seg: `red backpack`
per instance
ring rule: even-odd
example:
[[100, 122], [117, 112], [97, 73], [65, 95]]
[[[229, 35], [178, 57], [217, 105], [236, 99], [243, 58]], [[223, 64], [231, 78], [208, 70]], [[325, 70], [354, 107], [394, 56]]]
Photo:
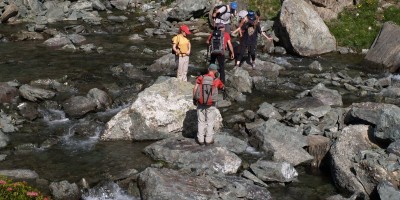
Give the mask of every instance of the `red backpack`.
[[202, 75], [202, 81], [198, 86], [196, 90], [194, 95], [194, 99], [201, 105], [207, 105], [212, 106], [210, 105], [215, 105], [218, 99], [218, 90], [213, 81], [217, 79], [212, 77], [213, 76], [206, 75]]

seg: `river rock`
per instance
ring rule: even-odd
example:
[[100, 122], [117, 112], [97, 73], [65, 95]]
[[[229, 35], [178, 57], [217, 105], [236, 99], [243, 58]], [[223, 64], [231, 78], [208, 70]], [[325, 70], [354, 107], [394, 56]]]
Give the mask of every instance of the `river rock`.
[[57, 200], [79, 200], [81, 195], [78, 186], [74, 183], [72, 183], [72, 184], [67, 181], [63, 180], [65, 181], [58, 182], [54, 182], [50, 183], [49, 187], [53, 197]]
[[267, 120], [269, 121], [258, 123], [259, 122], [249, 123], [245, 125], [249, 130], [250, 134], [249, 143], [253, 146], [258, 148], [264, 151], [268, 154], [272, 155], [274, 161], [282, 162], [286, 161], [295, 166], [305, 162], [311, 161], [314, 158], [306, 152], [303, 147], [307, 146], [307, 139], [301, 133], [297, 132], [294, 128], [286, 126], [274, 119]]
[[[160, 77], [154, 84], [140, 93], [134, 103], [128, 108], [123, 109], [108, 122], [105, 131], [101, 137], [102, 140], [153, 140], [162, 139], [183, 134], [186, 135], [195, 135], [197, 132], [197, 113], [193, 104], [192, 96], [194, 84], [180, 81], [176, 78], [164, 77]], [[222, 118], [218, 110], [214, 129], [217, 133], [222, 125]]]
[[303, 98], [285, 101], [280, 102], [276, 103], [276, 107], [278, 108], [286, 111], [302, 109], [307, 109], [324, 106], [325, 105], [321, 100], [314, 97], [303, 97]]
[[171, 6], [172, 8], [168, 13], [168, 15], [167, 20], [172, 21], [184, 21], [188, 20], [192, 17], [196, 18], [202, 16], [207, 13], [210, 9], [211, 5], [210, 6], [210, 1], [206, 0], [178, 0]]
[[388, 104], [377, 103], [369, 102], [365, 102], [361, 103], [353, 103], [351, 106], [349, 111], [346, 116], [345, 123], [350, 124], [366, 124], [372, 124], [377, 127], [373, 133], [375, 137], [384, 140], [396, 141], [396, 140], [400, 139], [400, 108], [394, 105]]
[[359, 163], [355, 163], [354, 160], [357, 154], [364, 150], [371, 149], [376, 147], [369, 139], [368, 135], [372, 130], [370, 126], [364, 125], [351, 125], [344, 128], [329, 152], [331, 159], [331, 170], [332, 176], [336, 186], [345, 191], [353, 193], [363, 193], [368, 195], [372, 192], [371, 189], [373, 189], [369, 183], [365, 182], [369, 180], [360, 180], [360, 175], [354, 173], [355, 167], [359, 168], [363, 168]]
[[9, 141], [9, 139], [7, 135], [5, 135], [0, 129], [0, 149], [6, 147]]
[[18, 8], [14, 3], [10, 3], [12, 4], [8, 5], [4, 8], [4, 12], [1, 14], [0, 18], [0, 22], [3, 23], [7, 22], [9, 18], [16, 16], [18, 13]]
[[4, 176], [17, 179], [35, 179], [39, 177], [37, 173], [34, 171], [26, 169], [14, 169], [12, 170], [0, 170], [0, 175], [3, 176]]
[[128, 6], [130, 1], [128, 0], [112, 0], [110, 1], [111, 5], [113, 5], [116, 9], [121, 10], [126, 10]]
[[175, 55], [171, 54], [173, 53], [169, 53], [167, 54], [156, 60], [155, 60], [153, 64], [146, 69], [151, 72], [163, 72], [167, 74], [174, 74], [177, 67], [175, 60]]
[[239, 92], [246, 92], [251, 93], [252, 91], [253, 84], [252, 79], [247, 71], [239, 67], [235, 67], [235, 68], [227, 73], [228, 75], [227, 82], [227, 86], [234, 88]]
[[54, 97], [55, 95], [56, 94], [52, 91], [34, 87], [29, 85], [25, 85], [22, 85], [19, 89], [21, 96], [28, 100], [33, 101], [37, 101], [38, 99], [42, 100], [46, 99], [50, 99]]
[[97, 109], [105, 109], [110, 107], [112, 103], [112, 100], [110, 96], [104, 91], [97, 88], [93, 88], [88, 92], [87, 97], [93, 99], [95, 102], [97, 106]]
[[99, 0], [91, 0], [93, 9], [97, 10], [102, 11], [106, 10], [106, 6]]
[[298, 175], [298, 174], [295, 168], [290, 164], [286, 162], [276, 162], [261, 160], [257, 161], [257, 162], [250, 165], [251, 170], [255, 173], [257, 177], [264, 181], [290, 182], [293, 181]]
[[318, 99], [326, 105], [333, 106], [341, 106], [343, 105], [342, 98], [338, 91], [326, 88], [324, 84], [320, 83], [314, 87], [310, 92], [311, 96], [316, 98]]
[[72, 44], [71, 40], [67, 37], [69, 36], [63, 35], [56, 35], [55, 37], [51, 38], [50, 38], [45, 41], [44, 42], [45, 45], [51, 47], [61, 47], [67, 45]]
[[299, 0], [286, 0], [283, 1], [280, 13], [278, 29], [280, 40], [286, 49], [302, 56], [312, 56], [331, 52], [336, 50], [336, 40], [330, 32], [328, 28], [319, 15], [312, 7], [312, 6], [305, 1]]
[[64, 110], [68, 116], [74, 117], [78, 118], [81, 117], [87, 113], [91, 111], [94, 111], [97, 105], [94, 99], [82, 96], [75, 96], [68, 99], [64, 102], [62, 106], [63, 106]]
[[200, 200], [201, 199], [252, 199], [267, 200], [272, 199], [270, 192], [265, 188], [255, 185], [251, 181], [235, 176], [217, 176], [213, 175], [201, 176], [191, 175], [170, 169], [163, 168], [163, 169], [148, 168], [140, 174], [138, 181], [139, 189], [143, 199], [149, 200], [164, 199]]
[[179, 168], [191, 168], [196, 169], [209, 170], [219, 172], [226, 174], [231, 174], [236, 173], [241, 164], [241, 160], [238, 156], [233, 153], [229, 151], [224, 147], [220, 147], [216, 145], [208, 146], [201, 146], [196, 143], [194, 139], [185, 138], [181, 137], [176, 137], [172, 138], [168, 138], [152, 144], [144, 149], [144, 152], [149, 155], [155, 160], [159, 160], [164, 161], [170, 164]]
[[44, 36], [40, 33], [34, 32], [23, 31], [21, 31], [17, 33], [13, 33], [11, 36], [13, 40], [18, 41], [35, 40], [44, 40]]
[[393, 142], [388, 146], [387, 151], [388, 153], [392, 153], [398, 156], [400, 156], [400, 140], [396, 140], [398, 141]]
[[400, 44], [400, 26], [399, 26], [392, 22], [385, 22], [381, 30], [365, 57], [365, 61], [373, 63], [369, 67], [376, 69], [380, 69], [383, 67], [390, 72], [395, 72], [399, 70], [400, 66], [400, 56], [399, 52]]
[[383, 181], [378, 185], [377, 189], [380, 199], [381, 200], [389, 200], [400, 199], [400, 190], [393, 185], [393, 184], [388, 181]]
[[270, 119], [274, 119], [278, 120], [282, 119], [282, 117], [277, 109], [272, 105], [266, 102], [265, 102], [260, 105], [258, 111], [257, 109], [257, 114], [261, 117], [266, 120]]
[[3, 132], [8, 133], [17, 131], [18, 129], [15, 125], [14, 127], [15, 120], [10, 116], [3, 112], [3, 110], [0, 110], [0, 128]]
[[39, 113], [37, 109], [37, 104], [29, 102], [24, 102], [18, 105], [18, 107], [19, 113], [25, 118], [32, 121], [38, 117]]
[[9, 86], [7, 83], [0, 83], [0, 103], [11, 103], [16, 102], [18, 97], [19, 97], [19, 93], [17, 88]]

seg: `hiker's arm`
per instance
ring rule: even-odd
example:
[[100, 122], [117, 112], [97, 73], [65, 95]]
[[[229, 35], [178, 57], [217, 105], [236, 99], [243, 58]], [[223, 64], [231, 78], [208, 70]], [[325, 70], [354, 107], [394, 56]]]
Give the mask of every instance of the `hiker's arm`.
[[212, 35], [211, 33], [209, 37], [208, 38], [206, 42], [208, 46], [209, 45], [212, 37]]
[[241, 27], [239, 25], [239, 27], [230, 33], [234, 34], [239, 31], [240, 31]]
[[172, 48], [178, 55], [180, 52], [178, 47], [177, 49], [177, 43], [173, 43]]
[[266, 38], [271, 41], [272, 41], [273, 38], [268, 36], [269, 35], [265, 34], [265, 31], [262, 31], [261, 34]]
[[190, 55], [191, 51], [191, 43], [189, 41], [188, 46], [188, 53], [187, 51], [186, 55]]
[[228, 42], [228, 46], [230, 50], [231, 54], [230, 58], [233, 59], [234, 59], [234, 51], [233, 46], [230, 39], [229, 41], [228, 39], [227, 44]]

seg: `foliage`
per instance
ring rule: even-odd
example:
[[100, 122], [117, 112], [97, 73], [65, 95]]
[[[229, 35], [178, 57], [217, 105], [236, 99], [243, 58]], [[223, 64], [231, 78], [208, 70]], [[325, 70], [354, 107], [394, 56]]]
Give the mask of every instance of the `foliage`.
[[[391, 6], [387, 8], [384, 12], [384, 19], [388, 21], [392, 21], [399, 25], [400, 25], [400, 8], [396, 8], [395, 6]], [[398, 0], [399, 1], [400, 3], [400, 0]]]
[[378, 11], [378, 0], [362, 0], [357, 6], [350, 8], [345, 9], [343, 12], [339, 14], [338, 19], [327, 23], [330, 30], [337, 40], [339, 45], [351, 47], [356, 49], [369, 48], [373, 42], [379, 31], [385, 21], [393, 21], [400, 25], [400, 10], [397, 8], [391, 8], [387, 9], [383, 12]]
[[168, 6], [172, 4], [172, 3], [176, 1], [174, 0], [164, 0], [162, 3], [162, 5]]
[[13, 182], [12, 180], [2, 177], [0, 177], [0, 200], [45, 200], [49, 199], [48, 197], [44, 197], [37, 189], [33, 188], [30, 186], [25, 182]]
[[271, 19], [277, 17], [281, 7], [281, 1], [279, 0], [249, 0], [248, 5], [248, 9], [255, 10], [253, 11], [259, 10], [261, 13], [261, 17], [264, 18]]

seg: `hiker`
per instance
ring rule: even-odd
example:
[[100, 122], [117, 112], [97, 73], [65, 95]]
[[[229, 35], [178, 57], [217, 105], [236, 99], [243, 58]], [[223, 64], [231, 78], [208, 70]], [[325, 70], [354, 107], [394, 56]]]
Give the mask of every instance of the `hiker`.
[[[254, 16], [254, 12], [250, 10], [249, 11], [245, 10], [243, 10], [238, 13], [239, 19], [239, 23], [238, 28], [231, 32], [232, 35], [236, 34], [236, 32], [239, 32], [239, 36], [242, 37], [243, 35], [243, 31], [242, 29], [243, 25], [249, 21], [249, 17], [247, 16]], [[257, 9], [256, 14], [256, 22], [259, 23], [260, 21], [260, 13]], [[250, 11], [250, 15], [249, 13]]]
[[221, 5], [215, 6], [212, 14], [213, 22], [214, 22], [213, 26], [215, 29], [215, 25], [221, 23], [225, 25], [225, 30], [228, 32], [232, 31], [231, 30], [230, 26], [231, 20], [231, 16], [235, 16], [237, 7], [237, 3], [235, 2], [231, 2], [230, 4], [226, 5]]
[[178, 79], [183, 81], [187, 81], [187, 75], [189, 60], [189, 56], [191, 52], [191, 44], [188, 38], [187, 39], [187, 35], [191, 34], [191, 33], [187, 25], [181, 25], [178, 34], [172, 38], [172, 50], [175, 55], [175, 60], [176, 64], [178, 67], [177, 73], [177, 77]]
[[240, 29], [241, 30], [243, 35], [242, 35], [240, 43], [239, 53], [236, 60], [235, 66], [240, 66], [241, 61], [244, 55], [245, 50], [247, 49], [248, 51], [249, 59], [251, 56], [251, 65], [254, 70], [255, 68], [255, 63], [256, 51], [258, 35], [260, 33], [267, 39], [271, 41], [272, 41], [273, 38], [266, 35], [264, 31], [263, 33], [261, 30], [259, 19], [259, 17], [256, 17], [255, 12], [250, 10], [249, 9], [247, 17], [242, 21], [244, 21], [242, 25], [236, 30]]
[[198, 125], [197, 142], [201, 145], [208, 145], [214, 143], [214, 137], [213, 139], [214, 131], [214, 124], [216, 120], [217, 113], [217, 109], [216, 104], [218, 100], [218, 89], [222, 89], [224, 92], [224, 85], [218, 77], [217, 79], [218, 67], [216, 64], [210, 64], [208, 68], [208, 73], [204, 75], [200, 76], [196, 79], [196, 84], [193, 90], [193, 104], [197, 105]]
[[218, 70], [220, 79], [224, 84], [225, 82], [225, 72], [224, 68], [225, 62], [225, 51], [227, 46], [229, 47], [230, 55], [230, 59], [234, 59], [233, 47], [231, 41], [231, 39], [229, 33], [225, 31], [225, 25], [223, 24], [218, 24], [216, 29], [211, 33], [206, 43], [209, 45], [210, 49], [211, 56], [211, 60], [210, 62], [215, 64], [215, 63], [217, 59], [219, 67]]

